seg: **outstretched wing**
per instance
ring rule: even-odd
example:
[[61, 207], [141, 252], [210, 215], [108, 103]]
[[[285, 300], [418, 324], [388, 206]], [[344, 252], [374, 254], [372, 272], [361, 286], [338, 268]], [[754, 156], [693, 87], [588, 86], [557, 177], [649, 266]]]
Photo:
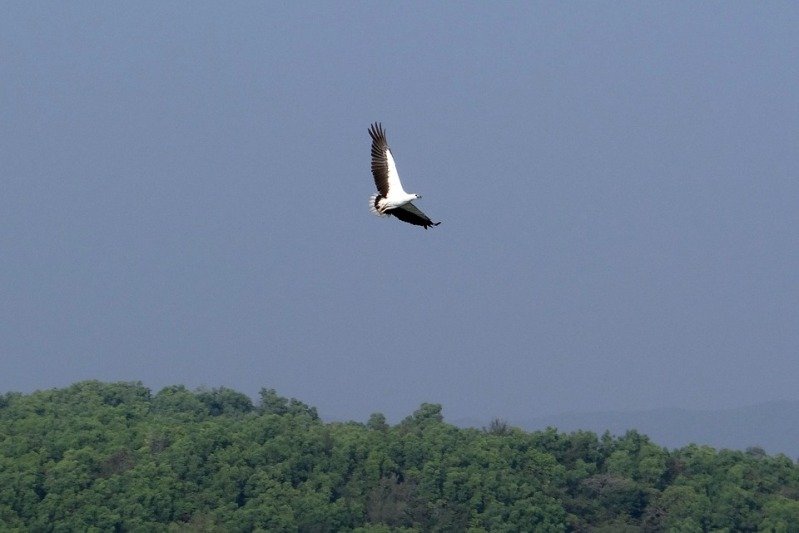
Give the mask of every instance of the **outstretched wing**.
[[405, 194], [401, 184], [394, 160], [388, 145], [384, 131], [381, 124], [376, 122], [371, 125], [368, 131], [372, 139], [371, 150], [371, 167], [375, 183], [380, 195], [387, 197], [398, 194]]
[[386, 211], [386, 213], [394, 216], [400, 220], [411, 224], [421, 226], [426, 229], [431, 226], [436, 226], [440, 224], [440, 222], [434, 222], [413, 204], [409, 202], [399, 207]]

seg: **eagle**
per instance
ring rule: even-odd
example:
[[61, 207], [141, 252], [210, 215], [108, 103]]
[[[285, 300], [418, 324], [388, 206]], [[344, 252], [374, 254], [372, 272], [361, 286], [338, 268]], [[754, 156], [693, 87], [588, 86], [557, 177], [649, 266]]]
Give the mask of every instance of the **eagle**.
[[411, 202], [422, 197], [418, 194], [409, 194], [403, 189], [393, 156], [387, 142], [385, 132], [380, 122], [374, 122], [368, 130], [372, 140], [371, 149], [371, 168], [378, 194], [371, 196], [369, 200], [370, 210], [377, 216], [393, 216], [404, 222], [424, 227], [437, 226], [440, 222], [434, 222]]

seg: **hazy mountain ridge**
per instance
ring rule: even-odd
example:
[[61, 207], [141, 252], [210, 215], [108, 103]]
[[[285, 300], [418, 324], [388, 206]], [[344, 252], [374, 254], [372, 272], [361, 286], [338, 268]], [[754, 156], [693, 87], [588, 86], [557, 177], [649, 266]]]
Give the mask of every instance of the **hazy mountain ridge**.
[[[531, 431], [553, 426], [562, 431], [588, 430], [601, 434], [607, 430], [616, 435], [623, 435], [627, 430], [634, 429], [649, 436], [652, 441], [669, 448], [678, 448], [692, 443], [720, 448], [744, 450], [751, 447], [760, 447], [770, 454], [782, 453], [794, 459], [799, 458], [799, 401], [775, 401], [750, 406], [713, 410], [694, 410], [675, 408], [668, 408], [634, 411], [616, 411], [569, 413], [524, 419], [509, 419], [508, 423]], [[463, 420], [453, 422], [459, 425], [480, 427], [489, 424]]]

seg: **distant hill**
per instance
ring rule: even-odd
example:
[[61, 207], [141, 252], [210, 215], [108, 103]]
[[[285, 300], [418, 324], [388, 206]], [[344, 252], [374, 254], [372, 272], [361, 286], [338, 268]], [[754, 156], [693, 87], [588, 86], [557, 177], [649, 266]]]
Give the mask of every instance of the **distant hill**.
[[[616, 435], [622, 435], [631, 428], [649, 436], [654, 443], [671, 448], [681, 447], [691, 443], [709, 445], [715, 448], [725, 448], [743, 450], [752, 447], [760, 447], [770, 454], [782, 453], [795, 460], [799, 457], [799, 401], [779, 401], [738, 408], [715, 410], [662, 409], [622, 412], [571, 413], [520, 420], [508, 420], [512, 424], [527, 430], [538, 430], [551, 426], [563, 431], [588, 430], [601, 434], [607, 430]], [[486, 424], [467, 424], [479, 426]]]

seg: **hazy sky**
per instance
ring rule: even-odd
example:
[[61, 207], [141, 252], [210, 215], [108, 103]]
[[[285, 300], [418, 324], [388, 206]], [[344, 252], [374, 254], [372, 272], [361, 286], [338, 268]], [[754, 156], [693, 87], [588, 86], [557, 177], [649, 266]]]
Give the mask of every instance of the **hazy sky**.
[[[82, 379], [141, 381], [155, 391], [166, 385], [229, 387], [256, 396], [262, 386], [317, 406], [324, 417], [363, 420], [378, 410], [395, 422], [425, 402], [443, 403], [446, 418], [499, 416], [511, 420], [566, 411], [735, 406], [799, 396], [799, 4], [793, 2], [543, 2], [539, 3], [231, 2], [19, 2], [3, 2], [0, 41], [0, 392], [60, 387]], [[366, 201], [373, 192], [367, 126], [382, 120], [406, 190], [423, 194], [418, 206], [442, 225], [428, 230], [371, 215]]]

